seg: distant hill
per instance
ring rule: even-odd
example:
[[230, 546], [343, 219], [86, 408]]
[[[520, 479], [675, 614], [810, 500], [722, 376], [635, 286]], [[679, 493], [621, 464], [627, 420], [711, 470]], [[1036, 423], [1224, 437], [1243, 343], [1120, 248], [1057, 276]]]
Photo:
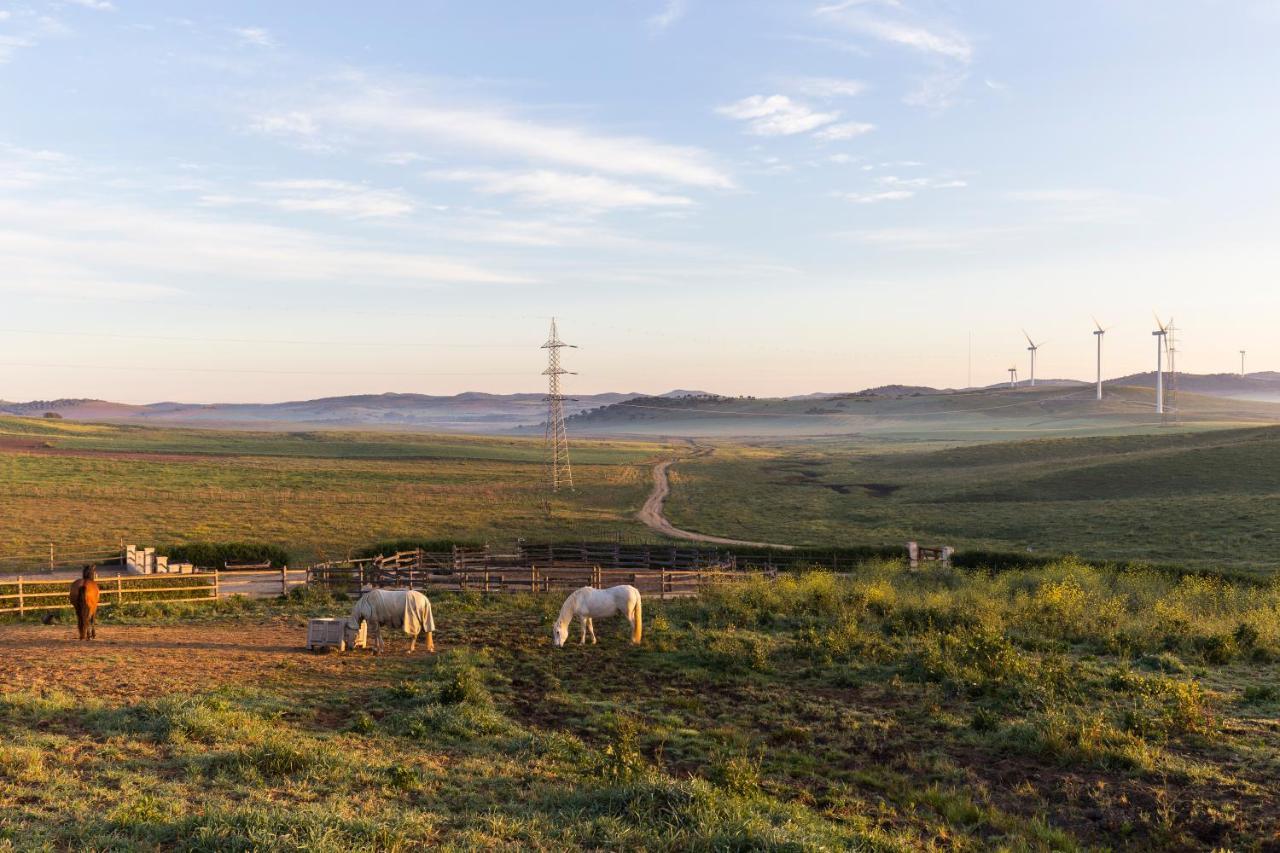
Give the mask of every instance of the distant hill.
[[[588, 436], [634, 436], [756, 438], [794, 438], [824, 436], [855, 436], [902, 440], [1021, 438], [1035, 435], [1104, 434], [1161, 429], [1173, 420], [1155, 414], [1153, 389], [1107, 384], [1104, 402], [1095, 401], [1092, 388], [1082, 383], [1037, 383], [1037, 387], [999, 387], [961, 391], [917, 391], [900, 385], [883, 388], [907, 393], [855, 393], [818, 398], [767, 399], [715, 397], [684, 398], [636, 397], [570, 417], [569, 433]], [[1179, 393], [1177, 419], [1183, 426], [1200, 427], [1280, 422], [1280, 405], [1193, 394], [1184, 390]]]
[[[0, 412], [36, 418], [50, 411], [71, 420], [194, 426], [303, 426], [311, 428], [336, 427], [393, 427], [445, 431], [491, 433], [544, 422], [546, 404], [542, 393], [529, 393], [504, 395], [468, 392], [450, 396], [392, 393], [345, 396], [267, 404], [189, 404], [166, 402], [147, 405], [129, 405], [89, 399], [60, 400], [11, 403], [0, 401]], [[566, 405], [569, 412], [587, 410], [633, 398], [637, 394], [609, 393], [576, 397]]]
[[[574, 430], [610, 433], [630, 431], [633, 426], [643, 433], [763, 435], [852, 433], [895, 429], [894, 424], [950, 414], [953, 422], [978, 420], [989, 426], [998, 414], [1039, 424], [1047, 412], [1059, 418], [1063, 392], [1079, 391], [1071, 406], [1094, 427], [1121, 413], [1091, 404], [1090, 384], [1076, 379], [1038, 379], [1034, 389], [1024, 380], [1011, 390], [1005, 382], [978, 389], [940, 389], [916, 385], [890, 384], [850, 392], [805, 394], [786, 398], [729, 397], [703, 391], [678, 389], [652, 396], [626, 392], [575, 396], [566, 406]], [[191, 426], [265, 428], [391, 428], [484, 434], [537, 431], [543, 425], [546, 406], [543, 393], [496, 394], [469, 392], [445, 396], [404, 393], [363, 394], [264, 404], [191, 404], [172, 401], [136, 406], [95, 399], [42, 400], [18, 403], [0, 401], [0, 413], [35, 418], [50, 412], [68, 420]], [[1265, 404], [1260, 411], [1230, 403], [1280, 404], [1280, 373], [1269, 371], [1247, 374], [1178, 374], [1177, 382], [1181, 410], [1192, 418], [1271, 418]], [[1109, 399], [1128, 398], [1127, 415], [1133, 421], [1152, 394], [1154, 374], [1141, 373], [1106, 381]], [[1040, 395], [1004, 399], [1012, 391]], [[977, 409], [992, 405], [992, 415], [979, 415]]]
[[[1178, 390], [1189, 393], [1234, 399], [1273, 402], [1280, 402], [1280, 372], [1266, 371], [1241, 375], [1232, 373], [1204, 374], [1178, 373], [1176, 380]], [[1106, 381], [1110, 384], [1154, 387], [1155, 375], [1153, 371], [1131, 375]]]

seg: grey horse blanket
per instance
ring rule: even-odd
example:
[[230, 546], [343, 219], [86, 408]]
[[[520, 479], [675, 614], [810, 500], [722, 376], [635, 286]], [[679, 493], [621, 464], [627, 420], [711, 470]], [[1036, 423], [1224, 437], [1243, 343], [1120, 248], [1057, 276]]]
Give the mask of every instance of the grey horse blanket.
[[396, 590], [374, 589], [364, 594], [358, 601], [352, 611], [351, 621], [357, 628], [361, 620], [389, 627], [401, 627], [406, 635], [415, 637], [422, 632], [433, 633], [435, 628], [431, 605], [426, 596], [415, 590]]

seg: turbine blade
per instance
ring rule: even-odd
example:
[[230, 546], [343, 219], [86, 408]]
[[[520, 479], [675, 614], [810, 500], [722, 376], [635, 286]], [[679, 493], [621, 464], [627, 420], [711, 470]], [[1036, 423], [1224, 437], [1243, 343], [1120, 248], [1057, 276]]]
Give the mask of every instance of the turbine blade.
[[1161, 320], [1158, 314], [1153, 309], [1153, 315], [1159, 328], [1161, 332], [1166, 332], [1167, 330], [1166, 326]]
[[1030, 346], [1034, 347], [1036, 346], [1034, 342], [1026, 331], [1027, 330], [1023, 329], [1024, 336], [1028, 342]]
[[1106, 331], [1100, 324], [1096, 317], [1096, 316], [1091, 315], [1091, 318], [1093, 321], [1097, 330], [1100, 332], [1104, 332]]

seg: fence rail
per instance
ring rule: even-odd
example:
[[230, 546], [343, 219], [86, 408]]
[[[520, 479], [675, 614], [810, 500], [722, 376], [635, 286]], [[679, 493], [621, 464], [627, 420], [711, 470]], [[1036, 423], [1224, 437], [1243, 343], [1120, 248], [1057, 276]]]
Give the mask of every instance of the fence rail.
[[430, 567], [377, 565], [374, 560], [354, 560], [320, 564], [307, 569], [307, 585], [322, 587], [336, 595], [357, 596], [368, 589], [392, 587], [428, 590], [471, 591], [489, 593], [544, 592], [556, 589], [573, 589], [585, 586], [605, 587], [629, 583], [645, 594], [663, 599], [693, 595], [709, 584], [739, 582], [753, 577], [776, 576], [774, 571], [742, 571], [726, 565], [695, 569], [645, 569], [607, 568], [596, 565], [560, 563], [553, 565], [500, 565], [446, 571]]
[[[169, 577], [125, 577], [102, 578], [98, 581], [101, 593], [100, 606], [137, 602], [174, 603], [178, 602], [215, 601], [219, 594], [219, 580], [217, 572]], [[15, 580], [0, 582], [0, 614], [19, 614], [50, 610], [68, 609], [72, 607], [69, 597], [70, 582], [65, 580], [29, 580], [19, 575]]]

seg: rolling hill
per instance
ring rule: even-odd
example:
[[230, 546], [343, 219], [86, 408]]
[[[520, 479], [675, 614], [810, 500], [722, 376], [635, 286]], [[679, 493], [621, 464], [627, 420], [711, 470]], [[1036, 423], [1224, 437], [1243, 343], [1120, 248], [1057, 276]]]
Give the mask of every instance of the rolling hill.
[[1154, 394], [1150, 387], [1108, 386], [1103, 402], [1095, 401], [1092, 387], [1037, 386], [1012, 389], [1004, 387], [957, 392], [916, 391], [880, 395], [860, 393], [813, 399], [771, 399], [708, 397], [672, 399], [635, 397], [569, 418], [570, 433], [594, 436], [624, 435], [705, 438], [800, 437], [840, 435], [893, 440], [948, 439], [967, 441], [1063, 434], [1091, 435], [1158, 430], [1175, 423], [1195, 429], [1280, 422], [1280, 405], [1180, 392], [1175, 415], [1162, 420], [1154, 411]]

